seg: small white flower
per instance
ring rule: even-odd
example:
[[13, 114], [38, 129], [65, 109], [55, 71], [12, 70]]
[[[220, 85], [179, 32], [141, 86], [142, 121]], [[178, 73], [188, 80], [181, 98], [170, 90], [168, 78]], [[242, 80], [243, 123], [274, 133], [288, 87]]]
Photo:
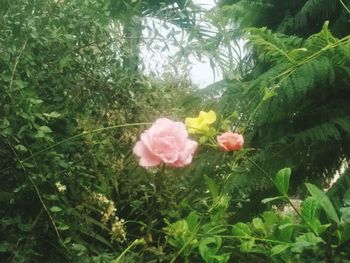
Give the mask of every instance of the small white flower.
[[58, 182], [55, 183], [55, 185], [59, 192], [63, 192], [66, 191], [67, 187], [66, 189], [66, 186], [61, 184], [62, 183], [58, 181]]

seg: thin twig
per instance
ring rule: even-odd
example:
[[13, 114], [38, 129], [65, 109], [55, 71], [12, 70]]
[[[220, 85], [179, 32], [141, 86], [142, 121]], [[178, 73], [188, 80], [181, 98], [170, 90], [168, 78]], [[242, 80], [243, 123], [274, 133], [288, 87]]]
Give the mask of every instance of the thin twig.
[[26, 39], [21, 49], [19, 54], [16, 59], [15, 64], [13, 68], [11, 77], [9, 86], [9, 90], [11, 91], [13, 83], [15, 73], [17, 66], [19, 62], [19, 60], [26, 46], [27, 42], [27, 41]]
[[[14, 149], [10, 143], [9, 145], [15, 156], [18, 160], [24, 172], [25, 172], [29, 175], [27, 177], [34, 188], [38, 197], [39, 200], [42, 205], [43, 208], [47, 214], [54, 228], [56, 234], [59, 240], [62, 241], [56, 225], [49, 211], [42, 198], [38, 188], [28, 172], [27, 171], [19, 157]], [[63, 242], [62, 243], [63, 245]]]
[[350, 9], [346, 6], [342, 0], [339, 0], [348, 13], [350, 14]]

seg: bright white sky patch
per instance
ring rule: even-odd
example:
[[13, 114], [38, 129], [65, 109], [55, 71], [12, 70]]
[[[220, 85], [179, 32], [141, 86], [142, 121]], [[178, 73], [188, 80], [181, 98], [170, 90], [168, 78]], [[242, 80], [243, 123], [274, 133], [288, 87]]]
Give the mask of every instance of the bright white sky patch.
[[[182, 34], [180, 29], [173, 25], [153, 18], [145, 18], [144, 25], [143, 36], [144, 40], [141, 46], [141, 57], [145, 66], [144, 71], [146, 74], [152, 72], [158, 75], [161, 75], [166, 72], [172, 72], [176, 74], [184, 75], [184, 69], [180, 63], [179, 63], [172, 57], [180, 51], [179, 46], [174, 44], [174, 42], [179, 42], [184, 48], [185, 46], [186, 37]], [[209, 59], [203, 56], [201, 61], [197, 60], [194, 56], [189, 56], [190, 66], [189, 71], [187, 74], [193, 82], [201, 88], [203, 88], [223, 78], [221, 72], [215, 72], [215, 76], [209, 62]], [[200, 5], [206, 9], [212, 9], [215, 5], [215, 0], [193, 0], [194, 3]], [[172, 30], [179, 33], [172, 38], [167, 36]], [[159, 38], [153, 34], [154, 27], [157, 29]], [[147, 27], [151, 28], [152, 30], [148, 29]]]

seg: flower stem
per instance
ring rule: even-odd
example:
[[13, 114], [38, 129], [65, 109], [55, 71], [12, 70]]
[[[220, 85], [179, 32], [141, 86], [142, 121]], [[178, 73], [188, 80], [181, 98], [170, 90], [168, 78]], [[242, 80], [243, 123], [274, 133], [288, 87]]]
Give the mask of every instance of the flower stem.
[[[248, 161], [252, 163], [257, 169], [265, 175], [274, 186], [278, 189], [276, 186], [276, 184], [272, 178], [263, 168], [250, 158], [249, 157], [245, 157]], [[291, 201], [288, 195], [287, 195], [283, 193], [279, 193], [282, 194], [289, 204], [299, 217], [303, 220], [303, 218], [299, 211], [298, 210]]]

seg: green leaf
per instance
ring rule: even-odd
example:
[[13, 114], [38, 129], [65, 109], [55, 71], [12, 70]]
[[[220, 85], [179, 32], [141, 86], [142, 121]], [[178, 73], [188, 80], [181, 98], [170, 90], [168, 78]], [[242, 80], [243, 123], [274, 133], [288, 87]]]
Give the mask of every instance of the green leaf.
[[301, 214], [306, 223], [311, 224], [313, 223], [315, 219], [318, 219], [320, 208], [319, 202], [313, 197], [307, 197], [303, 202], [301, 208]]
[[202, 257], [205, 261], [206, 262], [212, 262], [212, 258], [219, 250], [222, 244], [222, 239], [219, 237], [207, 237], [202, 239], [201, 238], [199, 245], [199, 251]]
[[295, 48], [297, 49], [293, 49], [288, 52], [288, 56], [293, 60], [294, 60], [304, 55], [305, 55], [305, 54], [308, 50], [305, 48]]
[[43, 115], [49, 118], [58, 118], [62, 115], [59, 113], [54, 111], [50, 113], [43, 113]]
[[189, 231], [195, 231], [197, 226], [199, 217], [198, 216], [195, 212], [191, 212], [188, 216], [187, 215], [186, 222], [188, 226]]
[[50, 133], [53, 131], [47, 126], [40, 126], [39, 129], [41, 131], [44, 133]]
[[344, 195], [343, 200], [344, 206], [350, 206], [350, 189], [346, 191]]
[[307, 197], [309, 198], [305, 199], [301, 207], [301, 214], [303, 218], [307, 224], [312, 230], [318, 234], [320, 234], [326, 230], [330, 225], [331, 224], [323, 225], [321, 224], [319, 220], [319, 216], [320, 208], [321, 208], [318, 201], [313, 197]]
[[267, 235], [266, 229], [262, 219], [260, 218], [254, 218], [252, 221], [252, 223], [255, 229], [259, 231], [260, 232], [261, 232], [265, 235]]
[[241, 247], [240, 245], [240, 250], [243, 252], [250, 252], [252, 249], [255, 243], [255, 240], [254, 239], [250, 239], [250, 240], [242, 242]]
[[283, 195], [287, 195], [289, 187], [289, 182], [291, 173], [291, 169], [289, 168], [284, 168], [277, 172], [277, 173], [274, 179], [274, 182], [279, 192]]
[[50, 209], [50, 211], [55, 213], [63, 211], [61, 210], [63, 209], [57, 206], [52, 206]]
[[3, 129], [4, 129], [10, 126], [10, 124], [7, 118], [3, 118], [5, 119], [1, 119], [0, 122], [0, 128]]
[[316, 245], [319, 243], [325, 243], [323, 239], [319, 237], [312, 233], [305, 233], [296, 238], [296, 242], [294, 243], [292, 249], [290, 249], [294, 252], [300, 253], [305, 249]]
[[59, 223], [58, 227], [56, 227], [60, 230], [65, 231], [63, 230], [67, 230], [71, 227], [68, 225], [63, 223]]
[[275, 197], [272, 197], [263, 199], [261, 202], [265, 204], [266, 203], [277, 200], [283, 199], [287, 198], [284, 196], [279, 196]]
[[216, 199], [218, 196], [218, 188], [216, 182], [212, 179], [206, 175], [204, 175], [204, 179], [208, 187], [213, 199]]
[[273, 256], [277, 255], [281, 253], [292, 246], [292, 244], [285, 243], [287, 244], [280, 244], [275, 246], [271, 248], [271, 256]]
[[339, 224], [340, 221], [335, 209], [327, 195], [316, 186], [312, 184], [308, 183], [306, 183], [306, 186], [310, 194], [318, 201], [319, 205], [323, 208], [325, 212], [331, 220], [332, 220], [338, 224]]
[[28, 100], [31, 102], [31, 103], [37, 105], [35, 104], [39, 104], [43, 103], [43, 100], [39, 99], [34, 99], [32, 98]]
[[342, 221], [346, 223], [350, 223], [350, 207], [343, 207], [341, 208], [340, 209], [341, 217]]
[[27, 152], [28, 151], [26, 147], [20, 144], [19, 144], [15, 146], [15, 149], [22, 152]]
[[234, 225], [233, 224], [232, 231], [233, 235], [237, 236], [238, 237], [250, 237], [251, 235], [251, 231], [248, 225], [240, 222]]
[[273, 89], [270, 89], [266, 87], [264, 90], [264, 96], [262, 100], [265, 101], [272, 97], [273, 97], [277, 94], [276, 93]]
[[13, 250], [14, 246], [14, 244], [12, 244], [6, 241], [2, 241], [0, 244], [0, 252], [9, 252]]
[[105, 239], [105, 238], [95, 232], [91, 231], [92, 232], [88, 232], [82, 229], [80, 229], [81, 233], [85, 234], [86, 235], [99, 241], [104, 244], [110, 248], [114, 249], [113, 248], [113, 247], [110, 242]]

